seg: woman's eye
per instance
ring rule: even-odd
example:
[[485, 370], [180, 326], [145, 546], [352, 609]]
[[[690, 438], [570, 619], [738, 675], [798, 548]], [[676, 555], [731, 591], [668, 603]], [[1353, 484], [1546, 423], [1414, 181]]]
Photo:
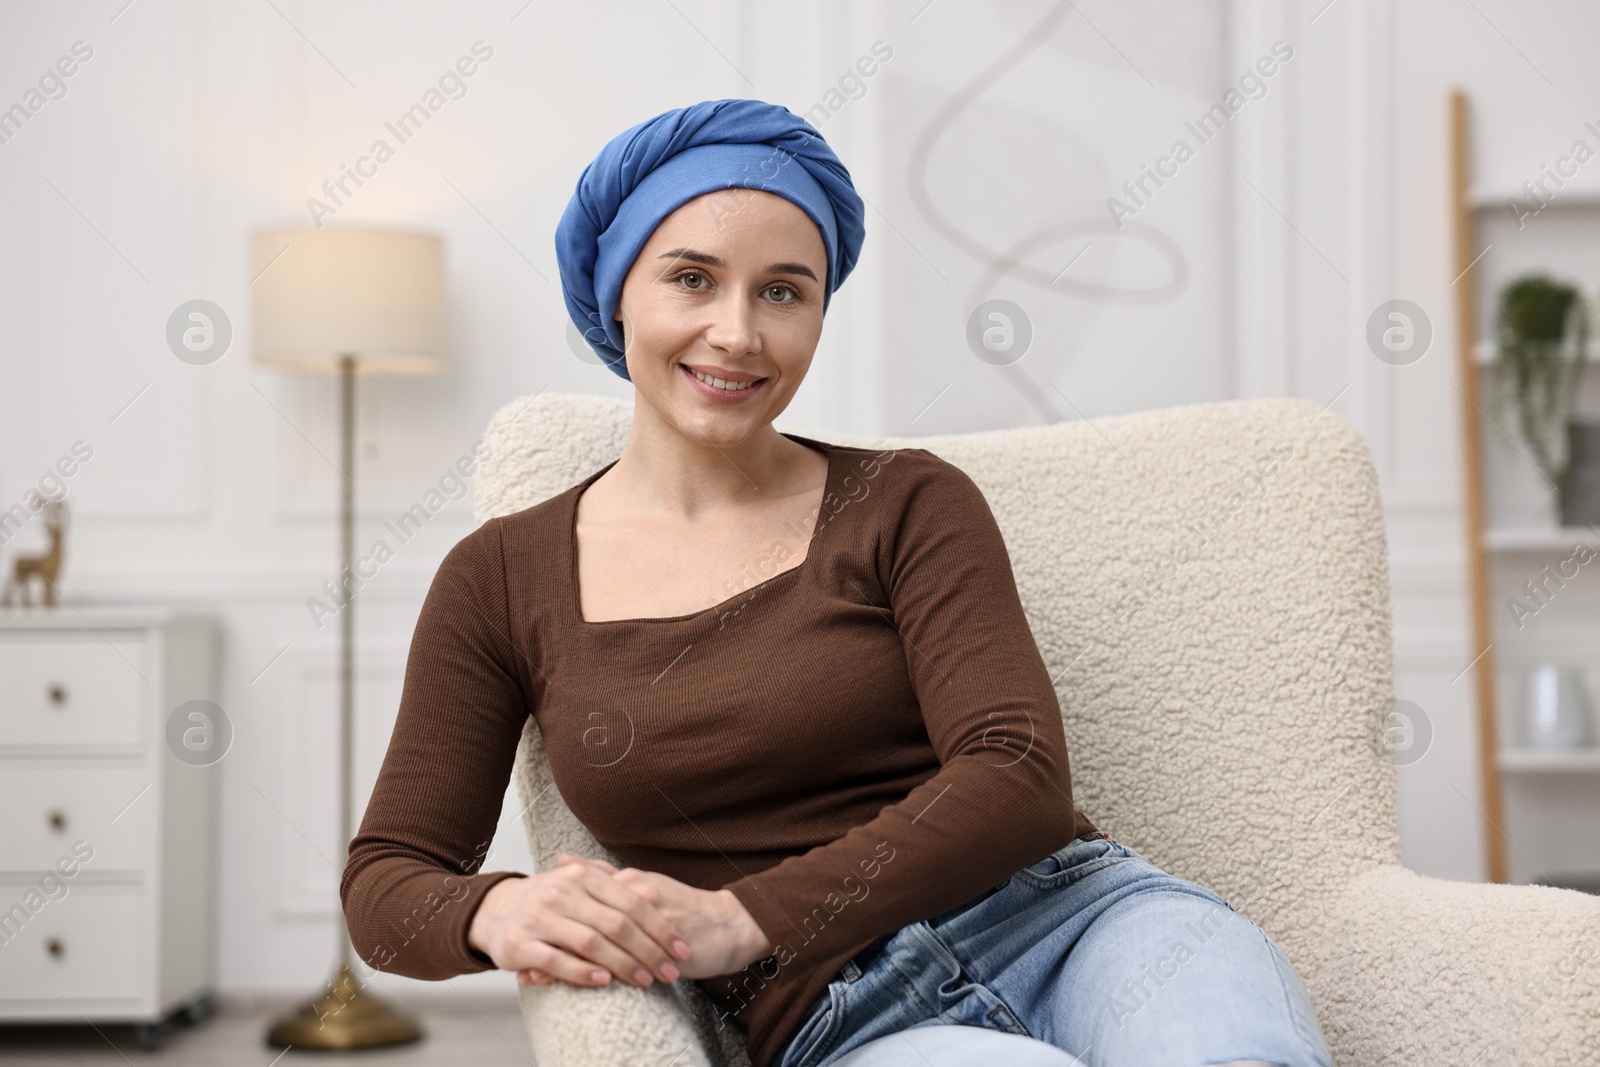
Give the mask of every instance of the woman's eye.
[[[764, 291], [770, 295], [777, 294], [779, 298], [775, 298], [772, 302], [780, 304], [794, 303], [801, 299], [801, 295], [796, 288], [785, 283], [769, 285]], [[704, 291], [706, 276], [701, 272], [694, 270], [687, 270], [674, 275], [674, 279], [690, 291]], [[693, 284], [689, 283], [691, 279], [695, 280]], [[786, 295], [788, 299], [781, 299]]]

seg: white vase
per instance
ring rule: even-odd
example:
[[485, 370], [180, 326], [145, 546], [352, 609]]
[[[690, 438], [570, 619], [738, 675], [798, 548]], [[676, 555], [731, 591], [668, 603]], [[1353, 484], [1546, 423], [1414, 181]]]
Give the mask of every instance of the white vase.
[[1575, 666], [1543, 663], [1531, 671], [1526, 712], [1527, 745], [1537, 749], [1568, 749], [1592, 744], [1590, 713], [1583, 668]]

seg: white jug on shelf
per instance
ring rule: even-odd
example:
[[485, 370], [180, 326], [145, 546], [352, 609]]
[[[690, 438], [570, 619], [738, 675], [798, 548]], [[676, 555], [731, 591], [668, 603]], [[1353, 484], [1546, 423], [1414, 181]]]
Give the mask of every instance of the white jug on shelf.
[[1540, 749], [1564, 749], [1587, 746], [1593, 743], [1591, 716], [1583, 668], [1578, 666], [1549, 663], [1537, 666], [1531, 671], [1526, 720], [1527, 743], [1530, 747]]

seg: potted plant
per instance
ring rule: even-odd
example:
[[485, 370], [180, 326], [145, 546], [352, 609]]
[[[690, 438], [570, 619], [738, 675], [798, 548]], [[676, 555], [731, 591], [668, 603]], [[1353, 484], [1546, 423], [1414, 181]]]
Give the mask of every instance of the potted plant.
[[[1544, 477], [1552, 484], [1562, 525], [1577, 526], [1600, 520], [1600, 423], [1579, 421], [1574, 416], [1588, 352], [1589, 318], [1587, 305], [1577, 288], [1538, 272], [1512, 279], [1502, 290], [1496, 317], [1495, 407], [1503, 413], [1509, 394], [1515, 401], [1518, 427]], [[1557, 451], [1564, 436], [1566, 447]]]

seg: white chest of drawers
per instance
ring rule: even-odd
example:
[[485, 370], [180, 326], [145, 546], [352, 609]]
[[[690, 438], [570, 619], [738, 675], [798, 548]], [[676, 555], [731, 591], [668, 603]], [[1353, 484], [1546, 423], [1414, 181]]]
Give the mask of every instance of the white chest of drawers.
[[203, 749], [217, 723], [180, 715], [191, 742], [180, 760], [169, 740], [172, 713], [189, 700], [217, 701], [220, 631], [215, 618], [161, 609], [0, 609], [0, 1022], [123, 1022], [138, 1025], [142, 1043], [153, 1045], [162, 1019], [179, 1007], [195, 1018], [209, 1012], [214, 986], [214, 829], [218, 749]]

